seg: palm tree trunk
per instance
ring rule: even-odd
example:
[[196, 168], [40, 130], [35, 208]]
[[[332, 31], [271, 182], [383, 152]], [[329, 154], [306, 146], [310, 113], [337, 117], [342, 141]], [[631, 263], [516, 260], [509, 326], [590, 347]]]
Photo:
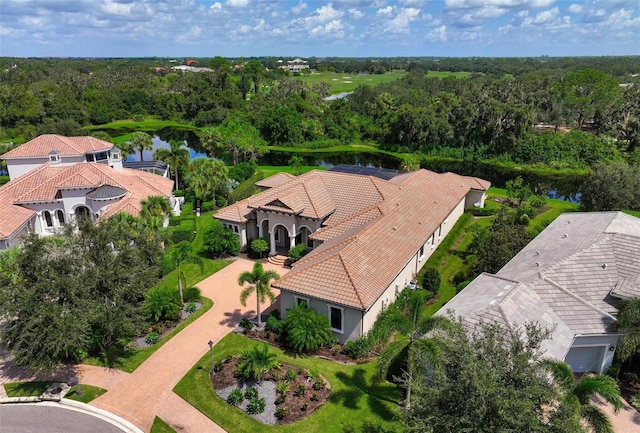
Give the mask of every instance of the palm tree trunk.
[[182, 276], [180, 268], [180, 264], [178, 264], [178, 276], [179, 290], [181, 302], [184, 304], [183, 292], [182, 281]]
[[260, 301], [258, 295], [257, 290], [256, 288], [257, 304], [257, 324], [258, 328], [260, 328], [262, 324], [261, 318], [260, 305]]
[[179, 189], [178, 176], [178, 169], [176, 165], [175, 170], [175, 190], [177, 190]]
[[140, 148], [140, 161], [144, 161], [143, 156], [143, 148]]

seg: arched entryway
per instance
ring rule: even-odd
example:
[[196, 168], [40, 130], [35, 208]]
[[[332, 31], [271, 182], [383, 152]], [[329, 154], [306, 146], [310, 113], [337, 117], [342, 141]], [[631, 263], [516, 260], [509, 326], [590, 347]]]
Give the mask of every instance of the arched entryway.
[[270, 255], [281, 254], [286, 255], [288, 251], [291, 247], [291, 238], [288, 229], [284, 226], [279, 224], [270, 229]]
[[304, 226], [302, 227], [301, 227], [296, 237], [295, 244], [298, 245], [302, 244], [303, 245], [309, 250], [313, 248], [313, 241], [308, 237], [310, 236], [312, 232], [311, 231], [308, 227]]
[[79, 206], [74, 210], [74, 214], [76, 221], [78, 221], [85, 218], [92, 220], [92, 215], [90, 209], [85, 206]]

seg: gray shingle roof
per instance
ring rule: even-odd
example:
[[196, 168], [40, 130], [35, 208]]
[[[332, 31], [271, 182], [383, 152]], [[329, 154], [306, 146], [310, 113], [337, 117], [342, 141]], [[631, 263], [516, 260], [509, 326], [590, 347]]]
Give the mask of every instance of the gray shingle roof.
[[603, 212], [598, 213], [569, 213], [561, 215], [522, 250], [495, 275], [482, 274], [446, 305], [438, 314], [452, 310], [470, 324], [491, 320], [513, 327], [525, 321], [536, 321], [552, 330], [552, 339], [542, 345], [552, 357], [563, 359], [575, 336], [614, 333], [617, 299], [640, 295], [640, 219], [620, 212]]

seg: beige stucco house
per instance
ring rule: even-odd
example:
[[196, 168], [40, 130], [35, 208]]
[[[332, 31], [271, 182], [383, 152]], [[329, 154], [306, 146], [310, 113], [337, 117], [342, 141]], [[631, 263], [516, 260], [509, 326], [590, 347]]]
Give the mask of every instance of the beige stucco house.
[[294, 264], [291, 271], [272, 285], [280, 290], [280, 308], [283, 315], [297, 303], [305, 302], [313, 309], [327, 316], [340, 343], [354, 339], [368, 332], [380, 311], [395, 300], [396, 295], [407, 286], [468, 206], [483, 206], [489, 181], [448, 173], [440, 174], [424, 170], [409, 173], [371, 169], [372, 175], [346, 173], [348, 167], [340, 166], [328, 171], [313, 171], [297, 177], [286, 174], [276, 175], [259, 183], [263, 192], [221, 210], [214, 216], [237, 233], [244, 247], [253, 239], [262, 236], [270, 241], [272, 255], [303, 243], [311, 252]]
[[91, 137], [65, 137], [57, 135], [42, 135], [0, 156], [7, 164], [11, 181], [0, 187], [0, 250], [20, 243], [25, 235], [31, 231], [44, 236], [52, 234], [66, 223], [73, 222], [80, 214], [98, 220], [122, 211], [138, 216], [141, 208], [141, 201], [152, 195], [159, 195], [168, 198], [177, 214], [180, 210], [180, 203], [172, 196], [173, 181], [165, 177], [143, 171], [123, 168], [119, 150], [110, 143]]
[[441, 309], [437, 314], [454, 314], [462, 317], [471, 327], [480, 322], [497, 322], [506, 327], [514, 329], [526, 322], [537, 322], [551, 331], [551, 339], [542, 342], [546, 356], [567, 362], [574, 372], [603, 372], [611, 365], [621, 333], [615, 329], [618, 300], [640, 296], [640, 219], [620, 212], [595, 212], [591, 213], [566, 213], [556, 219], [496, 274], [483, 273]]

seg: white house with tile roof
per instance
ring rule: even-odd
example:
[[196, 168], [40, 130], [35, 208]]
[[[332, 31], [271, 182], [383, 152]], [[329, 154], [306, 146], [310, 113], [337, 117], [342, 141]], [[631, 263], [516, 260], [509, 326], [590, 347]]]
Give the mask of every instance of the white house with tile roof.
[[79, 215], [88, 216], [95, 220], [107, 217], [121, 211], [137, 216], [141, 210], [141, 201], [152, 195], [160, 195], [170, 200], [175, 213], [179, 214], [180, 204], [172, 195], [173, 181], [165, 177], [142, 171], [123, 168], [119, 152], [113, 149], [113, 145], [91, 137], [66, 137], [50, 135], [39, 137], [1, 156], [6, 161], [11, 180], [0, 188], [0, 250], [20, 243], [22, 239], [30, 230], [42, 235], [50, 235], [67, 223], [74, 221]]
[[489, 182], [452, 173], [438, 174], [424, 169], [415, 172], [398, 174], [386, 180], [373, 176], [332, 171], [313, 171], [297, 177], [281, 176], [261, 181], [265, 191], [219, 211], [214, 217], [235, 230], [244, 246], [257, 236], [270, 239], [271, 254], [303, 242], [312, 251], [293, 265], [292, 270], [272, 285], [281, 291], [279, 302], [283, 317], [294, 304], [305, 302], [313, 309], [327, 316], [339, 341], [351, 340], [368, 332], [380, 311], [395, 300], [396, 295], [407, 286], [468, 206], [475, 204], [483, 205]]
[[567, 213], [560, 216], [533, 240], [496, 274], [482, 274], [442, 308], [437, 314], [453, 313], [461, 317], [471, 326], [480, 322], [497, 322], [509, 328], [516, 328], [524, 322], [535, 321], [553, 331], [550, 339], [542, 343], [548, 357], [568, 362], [574, 372], [604, 372], [612, 363], [620, 334], [615, 328], [618, 300], [640, 296], [640, 219], [620, 212], [599, 212], [595, 213]]

